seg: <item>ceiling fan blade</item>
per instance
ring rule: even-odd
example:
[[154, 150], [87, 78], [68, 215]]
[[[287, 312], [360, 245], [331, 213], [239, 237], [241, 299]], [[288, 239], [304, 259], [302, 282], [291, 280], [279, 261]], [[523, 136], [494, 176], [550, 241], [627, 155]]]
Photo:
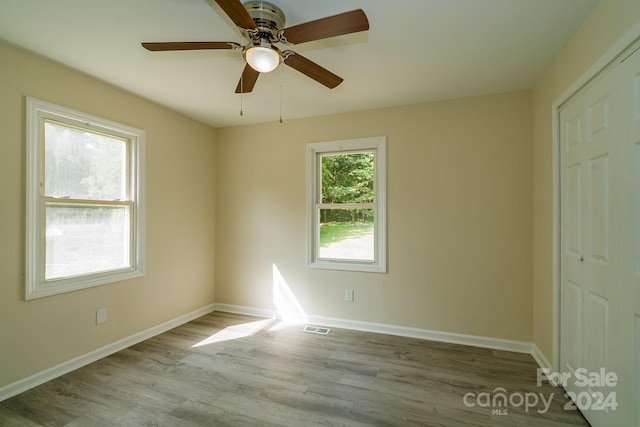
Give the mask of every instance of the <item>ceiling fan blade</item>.
[[239, 27], [246, 29], [257, 29], [257, 26], [245, 8], [245, 6], [238, 0], [215, 0], [216, 2], [235, 24]]
[[369, 29], [369, 23], [366, 15], [362, 9], [358, 9], [352, 11], [312, 21], [287, 28], [283, 30], [283, 34], [288, 42], [295, 44], [337, 36], [357, 32], [364, 31]]
[[168, 51], [189, 50], [212, 49], [240, 49], [242, 45], [232, 42], [145, 42], [141, 45], [149, 51]]
[[242, 76], [236, 88], [235, 93], [247, 93], [251, 92], [260, 74], [260, 73], [247, 64], [246, 65], [243, 71]]
[[343, 79], [308, 59], [294, 52], [286, 51], [282, 55], [288, 55], [284, 61], [284, 63], [329, 88], [332, 89], [342, 83]]

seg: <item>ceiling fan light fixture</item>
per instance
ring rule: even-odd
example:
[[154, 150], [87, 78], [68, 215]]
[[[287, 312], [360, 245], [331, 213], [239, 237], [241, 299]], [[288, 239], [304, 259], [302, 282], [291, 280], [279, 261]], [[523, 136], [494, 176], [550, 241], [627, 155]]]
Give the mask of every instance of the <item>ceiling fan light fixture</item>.
[[278, 50], [272, 47], [258, 46], [252, 46], [245, 50], [244, 54], [246, 62], [255, 70], [261, 73], [267, 73], [273, 71], [280, 63], [282, 59]]

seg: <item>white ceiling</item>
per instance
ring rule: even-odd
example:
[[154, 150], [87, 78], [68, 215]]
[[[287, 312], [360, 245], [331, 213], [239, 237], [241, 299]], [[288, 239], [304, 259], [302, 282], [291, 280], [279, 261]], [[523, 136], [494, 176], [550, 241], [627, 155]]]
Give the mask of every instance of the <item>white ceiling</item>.
[[595, 7], [597, 0], [270, 0], [284, 11], [289, 26], [359, 8], [364, 10], [370, 22], [370, 31], [297, 45], [291, 48], [345, 79], [341, 86], [330, 90], [285, 65], [259, 77], [253, 92], [242, 96], [244, 115], [239, 116], [241, 99], [234, 91], [244, 65], [241, 53], [233, 51], [148, 52], [139, 45], [144, 41], [231, 41], [245, 43], [231, 22], [213, 0], [0, 0], [0, 38], [154, 101], [202, 122], [218, 127], [278, 120], [281, 101], [284, 119], [288, 119], [525, 89], [531, 88]]

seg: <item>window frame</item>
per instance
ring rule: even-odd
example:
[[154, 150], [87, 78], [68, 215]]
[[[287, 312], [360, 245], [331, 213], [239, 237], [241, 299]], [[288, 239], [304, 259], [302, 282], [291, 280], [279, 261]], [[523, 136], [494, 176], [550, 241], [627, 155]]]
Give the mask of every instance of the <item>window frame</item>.
[[[307, 268], [382, 273], [387, 273], [386, 216], [386, 136], [379, 136], [355, 139], [312, 143], [307, 143]], [[322, 207], [322, 169], [320, 163], [321, 155], [334, 154], [347, 154], [357, 152], [374, 152], [374, 203], [361, 203], [374, 209], [374, 260], [357, 260], [319, 257], [319, 211]], [[353, 207], [350, 203], [346, 208]]]
[[[145, 259], [145, 232], [144, 219], [145, 211], [144, 188], [145, 166], [145, 132], [139, 129], [87, 114], [30, 97], [26, 97], [26, 184], [25, 299], [29, 300], [144, 276]], [[43, 189], [44, 185], [44, 125], [45, 121], [51, 121], [67, 126], [91, 131], [127, 141], [127, 199], [119, 202], [72, 199], [68, 205], [72, 206], [120, 205], [129, 207], [129, 229], [130, 267], [47, 280], [45, 276], [46, 262], [45, 258], [46, 248], [45, 221], [46, 221], [46, 204], [67, 203], [63, 198], [58, 199], [45, 196]]]

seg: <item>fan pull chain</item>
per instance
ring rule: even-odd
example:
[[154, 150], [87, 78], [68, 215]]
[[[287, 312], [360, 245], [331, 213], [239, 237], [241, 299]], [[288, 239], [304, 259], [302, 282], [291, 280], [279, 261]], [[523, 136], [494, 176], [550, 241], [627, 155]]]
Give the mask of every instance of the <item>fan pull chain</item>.
[[279, 71], [280, 83], [280, 106], [279, 104], [280, 116], [279, 121], [282, 125], [283, 122], [282, 113], [282, 108], [283, 88], [283, 84], [282, 71], [283, 67], [281, 66]]
[[240, 115], [242, 118], [243, 114], [243, 91], [244, 93], [243, 86], [244, 71], [241, 76], [240, 83], [240, 90], [241, 88], [240, 95]]

